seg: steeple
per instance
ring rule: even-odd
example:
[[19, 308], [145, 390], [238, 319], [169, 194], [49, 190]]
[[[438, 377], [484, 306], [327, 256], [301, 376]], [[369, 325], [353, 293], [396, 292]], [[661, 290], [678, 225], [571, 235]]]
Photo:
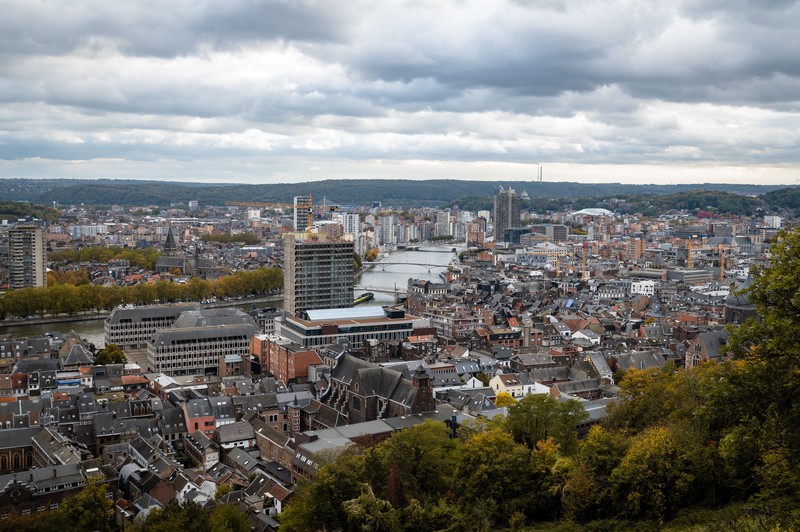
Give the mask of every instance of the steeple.
[[165, 241], [163, 249], [164, 249], [164, 254], [168, 256], [173, 256], [177, 253], [178, 249], [171, 227], [170, 227]]

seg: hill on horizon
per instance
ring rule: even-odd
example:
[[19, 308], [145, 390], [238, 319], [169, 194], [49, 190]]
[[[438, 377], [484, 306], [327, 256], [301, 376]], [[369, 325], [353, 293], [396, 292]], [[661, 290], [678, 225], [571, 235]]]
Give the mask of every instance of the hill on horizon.
[[715, 184], [710, 183], [669, 185], [605, 183], [506, 181], [426, 180], [335, 179], [302, 183], [264, 184], [259, 185], [120, 180], [103, 179], [99, 180], [57, 179], [38, 180], [26, 179], [0, 179], [0, 195], [6, 201], [26, 201], [39, 204], [82, 204], [107, 205], [114, 204], [127, 206], [142, 205], [164, 206], [196, 200], [202, 205], [219, 205], [227, 201], [291, 202], [294, 196], [313, 194], [315, 204], [322, 204], [324, 198], [330, 204], [369, 204], [374, 201], [380, 201], [385, 205], [408, 206], [430, 206], [445, 205], [466, 197], [488, 197], [496, 193], [500, 186], [515, 188], [519, 193], [526, 191], [531, 198], [585, 198], [599, 196], [653, 194], [664, 195], [697, 190], [704, 190], [749, 195], [762, 195], [786, 187], [782, 185]]

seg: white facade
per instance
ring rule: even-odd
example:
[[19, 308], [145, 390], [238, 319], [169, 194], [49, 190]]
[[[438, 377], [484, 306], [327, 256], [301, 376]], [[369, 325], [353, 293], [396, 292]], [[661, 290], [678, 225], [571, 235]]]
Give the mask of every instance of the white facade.
[[655, 293], [655, 281], [649, 280], [645, 280], [641, 281], [636, 281], [631, 283], [631, 294], [639, 294], [647, 296], [653, 296]]

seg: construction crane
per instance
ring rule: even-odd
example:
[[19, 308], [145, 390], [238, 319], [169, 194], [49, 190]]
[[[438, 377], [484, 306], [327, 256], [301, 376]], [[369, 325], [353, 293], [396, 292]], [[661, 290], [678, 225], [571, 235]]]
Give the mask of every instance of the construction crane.
[[[289, 209], [302, 208], [306, 209], [307, 220], [306, 229], [309, 230], [313, 225], [314, 210], [313, 205], [312, 194], [309, 192], [307, 204], [297, 203], [263, 202], [245, 202], [229, 201], [225, 202], [224, 206], [232, 206], [247, 207], [263, 209]], [[338, 206], [332, 205], [326, 205], [322, 208], [330, 213], [338, 210]]]
[[693, 244], [691, 238], [688, 242], [687, 253], [686, 268], [690, 270], [693, 268]]
[[725, 277], [725, 273], [726, 253], [725, 244], [719, 244], [720, 270], [719, 275], [719, 280], [721, 283], [724, 282]]

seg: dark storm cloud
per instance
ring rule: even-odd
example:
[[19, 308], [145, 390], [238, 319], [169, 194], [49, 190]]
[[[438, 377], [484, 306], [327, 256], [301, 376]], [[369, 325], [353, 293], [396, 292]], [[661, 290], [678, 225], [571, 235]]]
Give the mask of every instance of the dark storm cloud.
[[[324, 161], [341, 169], [378, 168], [373, 161], [530, 164], [534, 161], [573, 164], [622, 164], [795, 165], [800, 151], [800, 38], [800, 8], [797, 2], [732, 0], [655, 1], [578, 0], [326, 2], [321, 0], [80, 2], [0, 0], [0, 159], [7, 161], [80, 161], [91, 169], [93, 160], [120, 160], [122, 168], [140, 162], [193, 161], [213, 167], [238, 158], [286, 176], [303, 168], [304, 160]], [[291, 161], [281, 172], [280, 161]]]

